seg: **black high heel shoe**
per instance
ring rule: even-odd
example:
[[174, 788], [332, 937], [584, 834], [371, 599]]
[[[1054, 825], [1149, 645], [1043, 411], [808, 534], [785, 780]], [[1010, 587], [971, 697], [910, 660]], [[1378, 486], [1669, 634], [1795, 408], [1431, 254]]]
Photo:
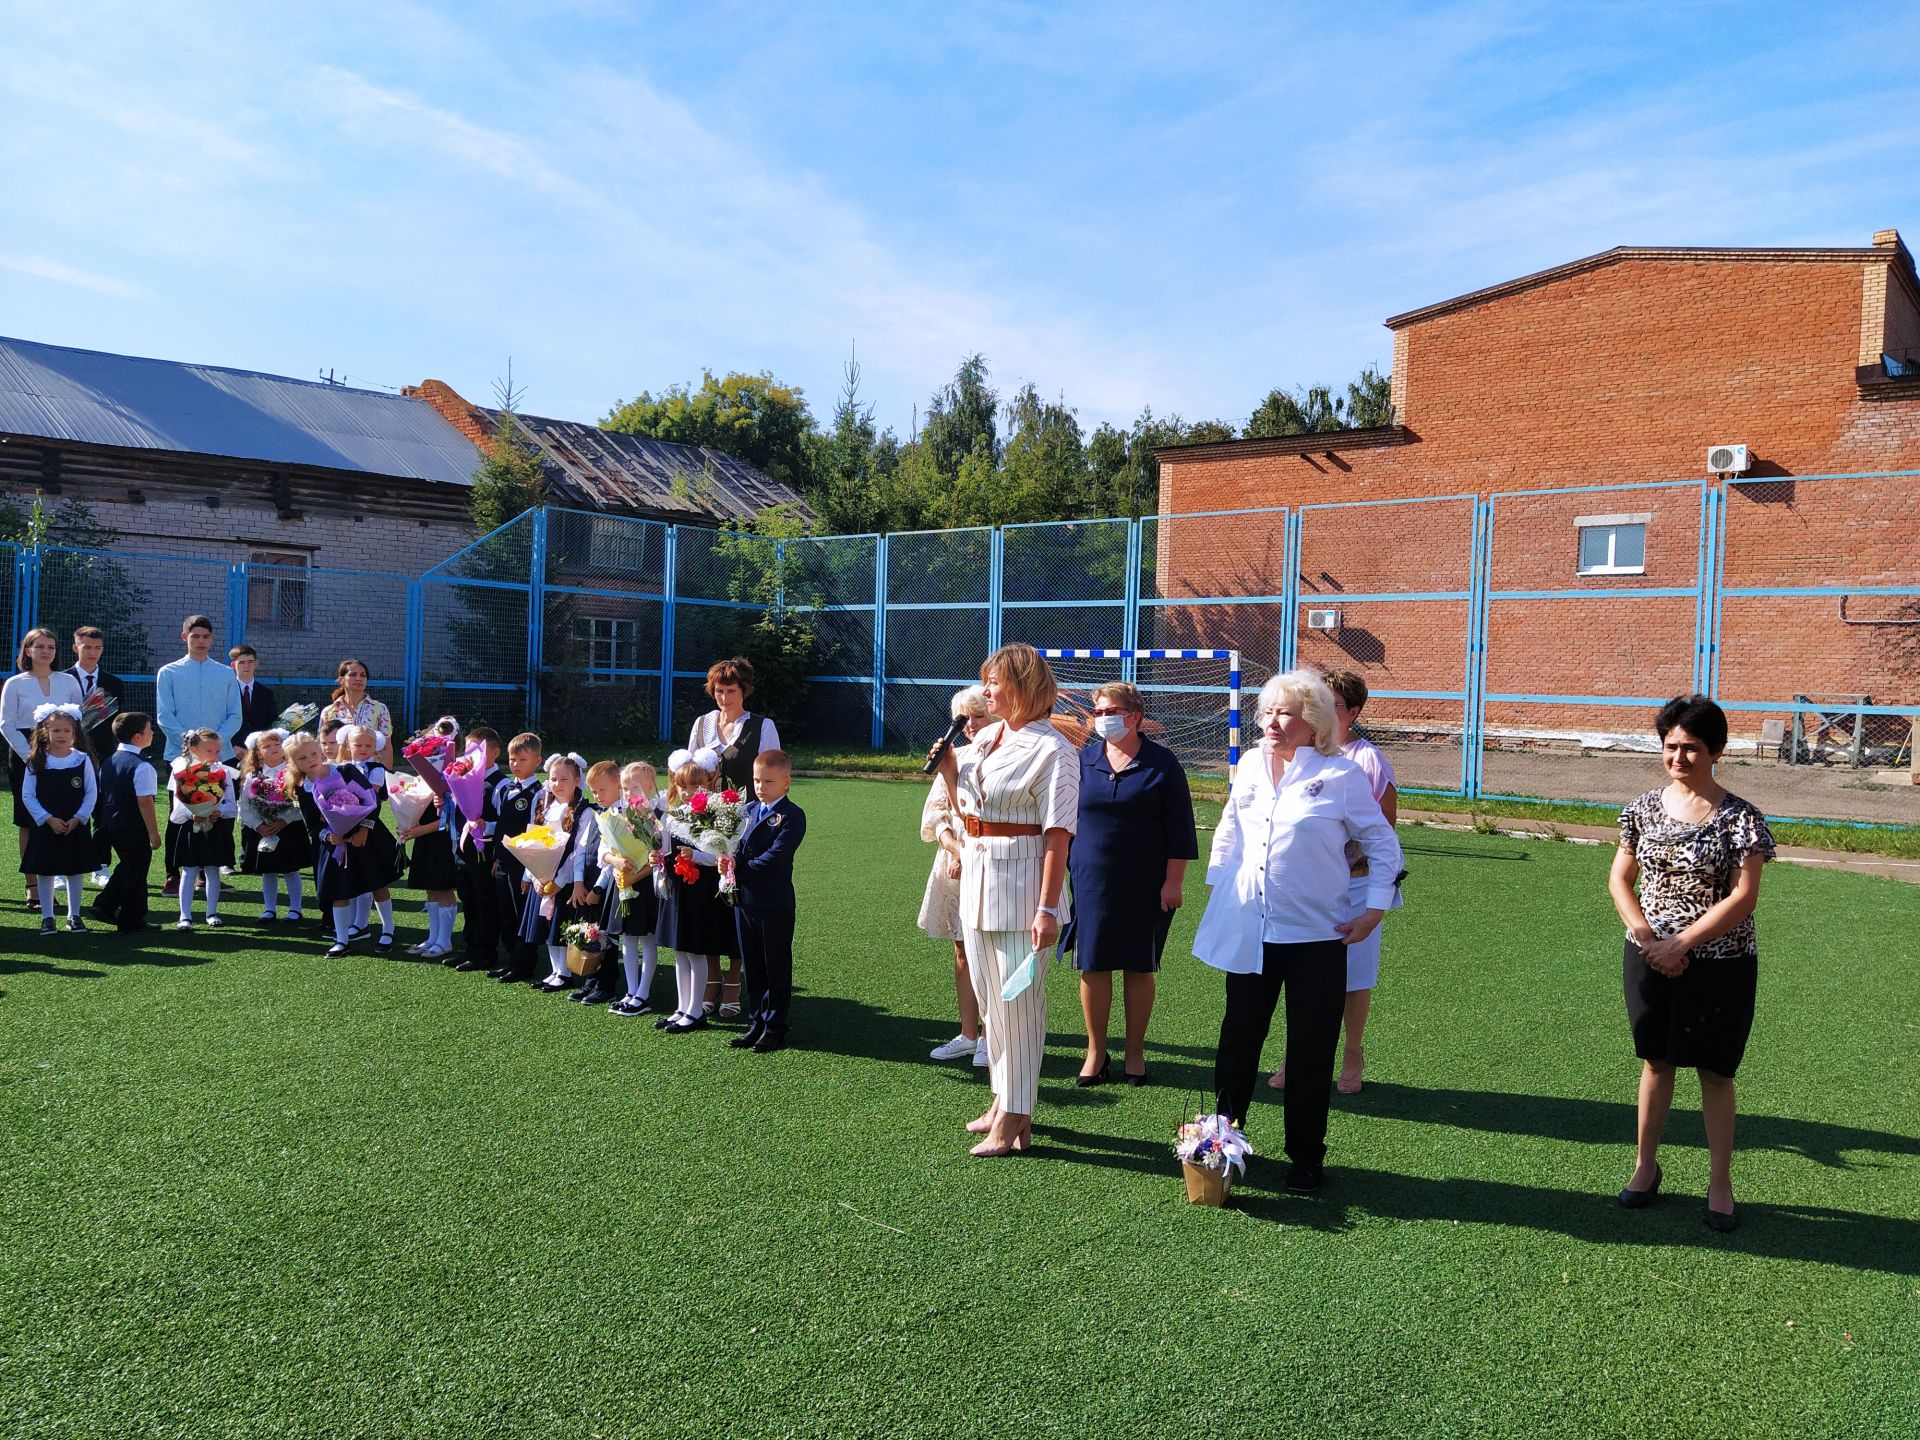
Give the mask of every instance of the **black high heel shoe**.
[[1655, 1203], [1663, 1177], [1663, 1171], [1657, 1163], [1653, 1184], [1645, 1190], [1638, 1191], [1624, 1188], [1618, 1194], [1618, 1203], [1621, 1207], [1630, 1209], [1645, 1208]]
[[1077, 1074], [1074, 1083], [1077, 1088], [1093, 1088], [1108, 1083], [1110, 1079], [1110, 1055], [1103, 1055], [1098, 1070], [1090, 1074], [1085, 1073]]

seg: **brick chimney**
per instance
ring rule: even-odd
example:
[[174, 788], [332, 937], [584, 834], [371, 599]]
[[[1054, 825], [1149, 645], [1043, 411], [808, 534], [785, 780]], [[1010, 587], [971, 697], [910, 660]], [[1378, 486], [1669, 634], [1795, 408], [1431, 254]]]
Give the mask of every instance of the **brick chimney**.
[[492, 428], [486, 416], [445, 383], [435, 379], [426, 379], [420, 385], [404, 387], [401, 393], [405, 396], [420, 399], [430, 405], [483, 453], [491, 446]]

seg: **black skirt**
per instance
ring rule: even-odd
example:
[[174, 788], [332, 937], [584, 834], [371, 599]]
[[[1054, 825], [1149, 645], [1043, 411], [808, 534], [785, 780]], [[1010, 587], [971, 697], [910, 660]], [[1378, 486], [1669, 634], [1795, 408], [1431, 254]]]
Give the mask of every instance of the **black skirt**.
[[207, 828], [201, 830], [191, 821], [169, 826], [167, 837], [168, 849], [166, 859], [170, 872], [188, 868], [231, 867], [235, 861], [234, 820], [215, 816]]
[[700, 865], [698, 879], [690, 884], [680, 880], [673, 872], [671, 859], [666, 869], [667, 893], [659, 900], [656, 935], [659, 944], [681, 954], [738, 956], [740, 946], [732, 907], [719, 898], [717, 869]]
[[1623, 973], [1625, 1001], [1638, 1059], [1685, 1068], [1700, 1068], [1728, 1077], [1736, 1075], [1754, 1020], [1757, 989], [1757, 954], [1735, 957], [1693, 959], [1679, 977], [1666, 977], [1648, 966], [1638, 946], [1630, 938], [1625, 942]]
[[316, 875], [318, 896], [323, 907], [338, 904], [391, 886], [398, 877], [397, 846], [391, 833], [380, 820], [374, 819], [366, 829], [367, 838], [363, 845], [344, 845], [345, 860], [336, 859], [333, 845], [317, 844]]
[[76, 876], [92, 872], [98, 864], [102, 853], [95, 843], [89, 825], [84, 824], [64, 835], [56, 835], [47, 825], [33, 824], [20, 863], [20, 873], [38, 876]]
[[656, 933], [658, 926], [660, 904], [651, 870], [644, 870], [637, 883], [635, 896], [623, 901], [609, 871], [603, 878], [610, 889], [605, 908], [607, 927], [611, 933], [644, 937]]
[[[296, 815], [275, 837], [262, 837], [257, 831], [242, 826], [242, 869], [250, 873], [279, 875], [304, 871], [314, 864], [315, 850], [311, 835], [300, 817]], [[275, 842], [263, 850], [269, 838]]]
[[416, 837], [409, 843], [411, 857], [407, 875], [407, 885], [414, 889], [433, 892], [456, 890], [458, 883], [458, 873], [448, 832], [444, 827]]
[[12, 799], [13, 821], [16, 827], [32, 827], [35, 822], [25, 806], [23, 796], [26, 762], [9, 748], [9, 782]]

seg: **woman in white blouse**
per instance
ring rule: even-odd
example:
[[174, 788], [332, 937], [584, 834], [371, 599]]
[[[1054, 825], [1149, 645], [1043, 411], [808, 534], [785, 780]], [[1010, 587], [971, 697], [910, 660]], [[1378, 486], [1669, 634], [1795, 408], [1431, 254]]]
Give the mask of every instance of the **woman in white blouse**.
[[754, 672], [750, 661], [740, 656], [712, 664], [707, 674], [706, 689], [716, 708], [696, 719], [686, 748], [694, 753], [708, 748], [720, 753], [720, 775], [729, 786], [751, 792], [754, 758], [761, 752], [782, 749], [776, 724], [769, 717], [752, 715], [745, 706], [754, 689]]
[[[960, 917], [976, 993], [986, 1024], [993, 1104], [966, 1129], [986, 1136], [971, 1153], [992, 1158], [1028, 1151], [1046, 1030], [1045, 955], [1059, 938], [1067, 855], [1078, 813], [1079, 767], [1075, 750], [1048, 721], [1058, 691], [1051, 669], [1031, 646], [1012, 643], [990, 655], [980, 671], [993, 724], [984, 728], [962, 754], [948, 749], [938, 764], [964, 832]], [[1007, 977], [1021, 966], [1030, 951], [1037, 955], [1031, 983], [1012, 1000], [1001, 998]]]
[[[920, 829], [921, 841], [937, 845], [916, 924], [932, 939], [952, 941], [960, 1032], [929, 1052], [933, 1060], [969, 1059], [982, 1068], [987, 1064], [987, 1052], [960, 917], [960, 880], [965, 832], [953, 813], [950, 786], [937, 777], [924, 801]], [[965, 735], [969, 741], [991, 722], [984, 689], [976, 683], [953, 694], [950, 707], [952, 719], [965, 718]]]
[[[1306, 1194], [1321, 1185], [1332, 1073], [1345, 999], [1345, 947], [1366, 939], [1392, 903], [1402, 857], [1393, 829], [1383, 816], [1365, 772], [1338, 751], [1333, 696], [1316, 672], [1294, 671], [1273, 677], [1261, 691], [1256, 712], [1263, 731], [1260, 750], [1242, 759], [1212, 844], [1207, 879], [1212, 891], [1193, 944], [1196, 957], [1226, 973], [1226, 1000], [1214, 1070], [1218, 1111], [1244, 1124], [1274, 1010], [1284, 987], [1288, 1080], [1284, 1108], [1288, 1190]], [[1367, 859], [1369, 882], [1360, 906], [1349, 898], [1348, 840], [1356, 842]]]
[[[58, 652], [58, 640], [51, 629], [37, 628], [25, 633], [17, 652], [16, 671], [0, 688], [0, 726], [10, 747], [9, 775], [20, 854], [24, 855], [35, 822], [24, 804], [23, 790], [35, 709], [47, 704], [81, 704], [80, 684], [69, 672], [53, 670]], [[37, 876], [24, 875], [28, 906], [38, 908]]]

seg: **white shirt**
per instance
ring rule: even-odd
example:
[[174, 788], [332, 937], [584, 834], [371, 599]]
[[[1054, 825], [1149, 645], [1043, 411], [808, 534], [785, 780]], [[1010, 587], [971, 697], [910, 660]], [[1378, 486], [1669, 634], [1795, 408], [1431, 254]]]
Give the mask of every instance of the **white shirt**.
[[[981, 932], [1014, 932], [1027, 930], [1043, 897], [1041, 887], [1046, 830], [1061, 829], [1071, 834], [1077, 829], [1080, 771], [1076, 752], [1044, 716], [1014, 730], [1001, 721], [982, 730], [959, 755], [956, 788], [959, 812], [988, 822], [1039, 826], [1040, 833], [1028, 836], [968, 836], [964, 840], [959, 914], [963, 925]], [[1058, 905], [1063, 928], [1068, 914], [1064, 884]]]
[[[1299, 748], [1275, 785], [1264, 744], [1241, 762], [1213, 841], [1206, 878], [1212, 889], [1192, 951], [1203, 962], [1230, 973], [1259, 973], [1263, 943], [1305, 943], [1340, 939], [1335, 927], [1367, 908], [1392, 909], [1402, 857], [1397, 838], [1373, 796], [1366, 772], [1343, 755], [1324, 756], [1308, 747]], [[1358, 842], [1370, 865], [1363, 891], [1351, 897], [1345, 846], [1350, 837]]]
[[[584, 796], [576, 796], [570, 821], [574, 841], [573, 848], [554, 876], [555, 883], [563, 887], [582, 882], [586, 877], [587, 860], [598, 855], [598, 828], [597, 813]], [[556, 796], [548, 795], [540, 806], [537, 822], [559, 831], [565, 808]]]
[[27, 737], [34, 725], [33, 712], [43, 704], [81, 704], [80, 683], [64, 671], [53, 671], [48, 678], [48, 689], [42, 690], [39, 682], [30, 672], [22, 671], [8, 677], [0, 688], [0, 729], [4, 729], [6, 741], [23, 762], [30, 755], [30, 748]]
[[[730, 726], [722, 726], [719, 713], [716, 709], [697, 718], [690, 732], [688, 749], [696, 752], [703, 748], [709, 747], [722, 752], [728, 744], [738, 740], [746, 723], [755, 718], [752, 711], [744, 712], [741, 718]], [[781, 749], [780, 738], [775, 724], [770, 717], [758, 717], [761, 728], [757, 753]]]
[[[84, 765], [84, 788], [82, 805], [71, 819], [82, 821], [90, 820], [98, 798], [95, 769], [86, 755], [76, 749], [64, 757], [45, 756], [43, 764], [50, 771], [63, 771]], [[37, 824], [44, 824], [51, 813], [39, 801], [37, 791], [37, 778], [34, 770], [30, 764], [26, 770], [22, 792], [22, 802]]]
[[[153, 765], [149, 761], [136, 768], [133, 777], [133, 791], [136, 798], [156, 796], [158, 789], [157, 774]], [[138, 747], [123, 742], [115, 746], [117, 751], [142, 755], [145, 753]]]

